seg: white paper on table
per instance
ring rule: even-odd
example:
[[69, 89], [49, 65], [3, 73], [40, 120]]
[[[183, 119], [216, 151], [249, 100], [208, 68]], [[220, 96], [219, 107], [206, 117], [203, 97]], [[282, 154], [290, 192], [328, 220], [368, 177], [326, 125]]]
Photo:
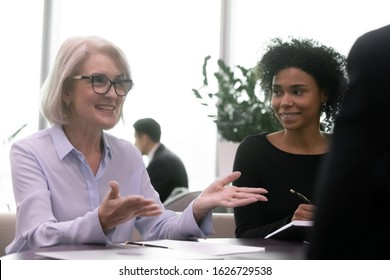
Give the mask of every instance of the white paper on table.
[[164, 240], [142, 241], [136, 243], [142, 243], [161, 246], [165, 246], [177, 250], [183, 250], [203, 255], [220, 256], [234, 254], [249, 253], [256, 252], [265, 251], [265, 247], [246, 246], [240, 245], [219, 244], [208, 242], [206, 243], [194, 241], [188, 241], [174, 240], [162, 239]]
[[149, 260], [153, 259], [172, 260], [208, 260], [223, 259], [222, 257], [199, 254], [192, 252], [187, 252], [183, 250], [177, 250], [157, 248], [127, 246], [125, 246], [118, 248], [111, 248], [91, 250], [80, 250], [58, 251], [43, 251], [34, 253], [38, 256], [52, 259], [71, 260]]

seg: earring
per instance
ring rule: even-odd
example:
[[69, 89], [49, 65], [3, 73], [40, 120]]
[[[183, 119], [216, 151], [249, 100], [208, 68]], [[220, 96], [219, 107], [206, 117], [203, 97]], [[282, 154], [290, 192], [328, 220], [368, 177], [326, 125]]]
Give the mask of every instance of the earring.
[[71, 101], [66, 101], [65, 103], [66, 103], [67, 108], [68, 110], [70, 103], [71, 105]]

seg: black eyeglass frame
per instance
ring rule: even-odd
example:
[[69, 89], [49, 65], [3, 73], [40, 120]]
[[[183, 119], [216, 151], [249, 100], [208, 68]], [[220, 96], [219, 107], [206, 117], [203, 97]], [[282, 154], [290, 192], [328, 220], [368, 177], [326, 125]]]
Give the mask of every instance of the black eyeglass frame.
[[[90, 80], [92, 85], [92, 88], [95, 93], [99, 95], [103, 95], [107, 93], [111, 88], [113, 85], [116, 94], [121, 97], [126, 96], [133, 86], [133, 81], [130, 79], [124, 79], [120, 78], [120, 79], [111, 80], [105, 76], [101, 75], [92, 75], [88, 76], [82, 75], [75, 75], [77, 76], [72, 76], [72, 79], [77, 80]], [[110, 82], [110, 85], [105, 92], [97, 92], [95, 89], [95, 84], [94, 86], [95, 78], [94, 80], [95, 76], [97, 78], [101, 78], [105, 79]], [[116, 87], [116, 84], [123, 81], [128, 82], [130, 82], [130, 85], [128, 90], [123, 94], [119, 94]]]

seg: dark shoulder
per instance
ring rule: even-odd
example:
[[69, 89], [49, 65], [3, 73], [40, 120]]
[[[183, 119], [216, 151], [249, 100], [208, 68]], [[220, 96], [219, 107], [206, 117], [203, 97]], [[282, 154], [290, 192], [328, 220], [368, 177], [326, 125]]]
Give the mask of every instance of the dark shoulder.
[[157, 149], [155, 153], [155, 156], [159, 155], [170, 156], [175, 154], [165, 146], [166, 145], [161, 144], [160, 145]]
[[161, 158], [168, 159], [179, 160], [180, 162], [180, 158], [173, 152], [168, 148], [165, 145], [161, 144], [158, 148], [155, 153], [155, 159]]
[[240, 143], [239, 147], [246, 147], [251, 146], [249, 147], [256, 146], [260, 146], [265, 145], [269, 142], [267, 138], [268, 132], [266, 132], [262, 133], [253, 135], [250, 135], [244, 138], [242, 142]]
[[269, 135], [269, 132], [263, 132], [263, 133], [252, 135], [246, 136], [241, 143], [250, 143], [257, 142], [257, 144], [260, 140], [260, 142], [267, 141], [267, 135]]
[[267, 138], [268, 132], [252, 135], [250, 135], [244, 138], [244, 139], [239, 145], [237, 149], [237, 153], [242, 154], [251, 154], [260, 153], [265, 150], [269, 149], [270, 144]]

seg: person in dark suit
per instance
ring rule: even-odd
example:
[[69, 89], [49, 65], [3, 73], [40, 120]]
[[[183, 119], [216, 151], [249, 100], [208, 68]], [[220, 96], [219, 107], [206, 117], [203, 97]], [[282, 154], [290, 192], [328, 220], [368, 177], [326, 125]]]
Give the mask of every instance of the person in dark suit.
[[143, 155], [148, 155], [149, 159], [149, 163], [147, 169], [152, 184], [160, 196], [160, 200], [164, 202], [175, 188], [180, 187], [188, 188], [188, 178], [185, 166], [180, 158], [160, 142], [161, 134], [161, 128], [158, 122], [151, 118], [144, 118], [136, 121], [133, 126], [135, 130], [135, 144], [139, 149]]
[[350, 51], [347, 62], [349, 81], [349, 88], [343, 103], [340, 115], [336, 120], [331, 148], [328, 159], [323, 163], [321, 174], [318, 179], [316, 199], [317, 208], [315, 214], [313, 230], [310, 237], [310, 245], [307, 252], [307, 259], [390, 259], [390, 229], [388, 225], [390, 218], [390, 118], [389, 110], [390, 92], [390, 24], [383, 27], [366, 33], [357, 39]]

